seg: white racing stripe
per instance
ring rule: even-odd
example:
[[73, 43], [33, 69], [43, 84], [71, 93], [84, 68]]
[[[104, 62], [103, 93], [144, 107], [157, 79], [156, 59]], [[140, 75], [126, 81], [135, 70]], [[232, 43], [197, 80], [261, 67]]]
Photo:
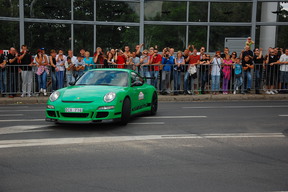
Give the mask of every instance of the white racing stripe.
[[223, 106], [207, 107], [181, 107], [184, 109], [236, 109], [251, 108], [288, 108], [288, 105], [280, 105], [282, 106], [276, 105], [278, 106]]
[[22, 147], [43, 146], [63, 145], [80, 144], [88, 144], [108, 142], [136, 141], [151, 140], [155, 140], [178, 139], [211, 139], [232, 138], [230, 139], [237, 138], [284, 138], [285, 136], [280, 133], [240, 133], [236, 134], [203, 134], [197, 135], [199, 134], [173, 135], [155, 135], [133, 136], [125, 136], [103, 137], [93, 137], [71, 138], [59, 138], [37, 139], [13, 140], [4, 140], [0, 141], [0, 148]]
[[281, 117], [288, 117], [288, 115], [278, 115]]
[[192, 118], [207, 118], [207, 116], [152, 116], [148, 117], [143, 117], [141, 118], [150, 119], [176, 119], [189, 118], [187, 119]]

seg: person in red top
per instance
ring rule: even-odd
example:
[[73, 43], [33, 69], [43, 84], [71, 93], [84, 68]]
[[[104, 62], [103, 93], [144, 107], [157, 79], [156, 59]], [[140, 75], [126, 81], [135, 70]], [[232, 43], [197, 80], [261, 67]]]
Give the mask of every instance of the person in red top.
[[152, 64], [153, 66], [151, 70], [151, 77], [153, 78], [152, 80], [152, 84], [157, 90], [158, 81], [158, 77], [160, 69], [160, 68], [159, 64], [160, 65], [162, 61], [162, 57], [159, 53], [158, 55], [158, 50], [156, 49], [154, 49], [154, 53], [151, 57], [150, 62], [151, 66]]
[[124, 66], [126, 63], [126, 59], [124, 55], [122, 50], [117, 50], [117, 51], [116, 55], [117, 54], [116, 58], [117, 58], [116, 62], [117, 66], [117, 68], [123, 68], [121, 69], [126, 68]]
[[[193, 52], [193, 54], [189, 56], [186, 60], [186, 62], [189, 62], [189, 67], [188, 65], [187, 71], [184, 77], [184, 94], [194, 94], [194, 82], [197, 78], [197, 71], [196, 64], [197, 66], [200, 62], [200, 55], [197, 55], [197, 49], [194, 49]], [[191, 93], [190, 91], [191, 89]]]
[[104, 55], [102, 51], [102, 48], [98, 47], [97, 46], [96, 52], [94, 54], [94, 63], [95, 63], [97, 68], [103, 68], [104, 64], [104, 58], [103, 54]]

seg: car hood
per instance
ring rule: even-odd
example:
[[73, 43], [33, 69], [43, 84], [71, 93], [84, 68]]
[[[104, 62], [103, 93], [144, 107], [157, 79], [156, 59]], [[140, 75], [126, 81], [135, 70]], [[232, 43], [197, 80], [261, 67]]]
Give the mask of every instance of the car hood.
[[108, 86], [72, 86], [65, 88], [62, 93], [62, 101], [70, 101], [70, 102], [74, 101], [79, 102], [83, 101], [90, 102], [100, 99], [103, 100], [103, 98], [106, 94], [110, 92], [115, 92], [117, 95], [117, 92], [125, 90], [124, 89], [124, 87]]

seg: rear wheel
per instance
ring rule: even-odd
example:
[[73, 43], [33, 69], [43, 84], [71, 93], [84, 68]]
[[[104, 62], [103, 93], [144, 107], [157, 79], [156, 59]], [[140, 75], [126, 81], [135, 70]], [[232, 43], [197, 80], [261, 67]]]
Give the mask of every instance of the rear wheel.
[[120, 125], [127, 125], [130, 119], [131, 113], [131, 102], [129, 98], [125, 98], [123, 102], [122, 111], [122, 113], [120, 121]]
[[154, 116], [155, 115], [156, 115], [158, 108], [158, 97], [156, 92], [154, 92], [152, 97], [151, 104], [151, 108], [150, 115]]

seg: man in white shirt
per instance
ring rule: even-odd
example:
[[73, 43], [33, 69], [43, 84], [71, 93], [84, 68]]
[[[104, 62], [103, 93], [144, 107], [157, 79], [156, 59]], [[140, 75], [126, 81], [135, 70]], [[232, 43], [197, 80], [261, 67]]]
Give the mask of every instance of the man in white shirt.
[[281, 55], [281, 56], [278, 62], [272, 63], [275, 64], [280, 64], [280, 83], [279, 87], [282, 89], [287, 89], [288, 87], [287, 88], [288, 80], [288, 48], [286, 48], [285, 51], [285, 53]]

